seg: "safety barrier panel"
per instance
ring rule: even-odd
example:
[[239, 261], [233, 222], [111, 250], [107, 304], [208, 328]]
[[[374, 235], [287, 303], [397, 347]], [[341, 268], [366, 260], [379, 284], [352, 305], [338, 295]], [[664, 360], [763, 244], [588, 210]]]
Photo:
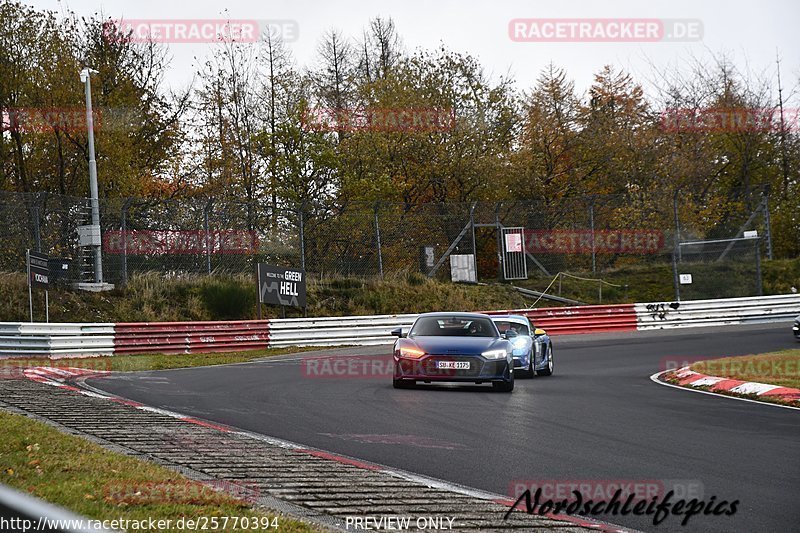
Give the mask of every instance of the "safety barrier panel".
[[637, 315], [633, 304], [622, 304], [620, 305], [606, 305], [552, 308], [543, 308], [528, 310], [493, 311], [488, 314], [515, 314], [527, 316], [538, 328], [544, 328], [550, 335], [595, 333], [619, 331], [637, 331]]
[[224, 351], [228, 352], [268, 348], [270, 337], [270, 320], [247, 320], [241, 321], [164, 322], [142, 323], [118, 323], [115, 327], [115, 353], [120, 354], [155, 353], [195, 353]]
[[14, 323], [0, 323], [0, 355], [25, 356], [93, 356], [112, 355], [114, 351], [114, 323], [96, 323], [92, 324], [72, 323], [36, 323], [16, 322]]
[[[118, 354], [227, 352], [275, 347], [307, 346], [369, 345], [390, 343], [393, 339], [390, 332], [397, 327], [408, 328], [416, 318], [415, 314], [230, 321], [75, 324], [0, 323], [0, 356], [40, 356], [63, 357], [97, 356]], [[756, 298], [743, 298], [673, 302], [492, 311], [488, 314], [518, 314], [528, 316], [537, 327], [544, 328], [551, 335], [628, 331], [694, 326], [708, 326], [784, 320], [790, 320], [800, 314], [800, 295], [781, 295]]]
[[402, 315], [353, 316], [349, 317], [332, 317], [308, 319], [278, 319], [270, 321], [270, 346], [275, 347], [298, 346], [331, 346], [351, 344], [360, 345], [373, 345], [390, 343], [393, 338], [390, 334], [392, 330], [401, 327], [409, 328], [418, 315], [414, 314]]
[[790, 294], [750, 298], [739, 298], [674, 302], [660, 302], [635, 304], [639, 330], [660, 329], [683, 327], [714, 326], [783, 321], [790, 321], [800, 314], [800, 294]]

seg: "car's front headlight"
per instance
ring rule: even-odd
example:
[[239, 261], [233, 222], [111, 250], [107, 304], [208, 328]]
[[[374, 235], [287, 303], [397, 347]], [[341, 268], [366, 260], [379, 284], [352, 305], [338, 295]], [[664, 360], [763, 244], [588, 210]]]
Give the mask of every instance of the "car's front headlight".
[[424, 351], [415, 348], [409, 347], [401, 347], [399, 351], [401, 357], [414, 358], [419, 358], [425, 355]]
[[507, 354], [506, 350], [501, 349], [492, 350], [486, 351], [481, 354], [484, 357], [488, 359], [502, 359], [506, 358]]
[[525, 348], [527, 343], [527, 342], [526, 338], [520, 337], [516, 337], [518, 338], [515, 338], [511, 341], [514, 348]]

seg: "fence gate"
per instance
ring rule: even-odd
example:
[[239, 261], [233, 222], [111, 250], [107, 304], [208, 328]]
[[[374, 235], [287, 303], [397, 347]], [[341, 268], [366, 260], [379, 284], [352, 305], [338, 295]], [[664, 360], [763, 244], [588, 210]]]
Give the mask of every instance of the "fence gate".
[[523, 227], [501, 227], [502, 243], [503, 251], [502, 256], [504, 280], [528, 279]]

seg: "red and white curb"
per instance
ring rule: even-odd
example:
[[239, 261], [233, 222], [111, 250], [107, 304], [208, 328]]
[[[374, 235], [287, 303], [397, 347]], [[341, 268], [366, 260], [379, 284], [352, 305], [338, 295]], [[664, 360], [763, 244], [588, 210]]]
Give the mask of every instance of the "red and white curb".
[[[108, 374], [111, 372], [71, 368], [32, 367], [24, 370], [23, 374], [33, 381], [57, 387], [91, 397], [102, 399], [173, 418], [189, 423], [219, 431], [243, 436], [298, 453], [302, 453], [362, 469], [385, 474], [404, 480], [511, 507], [516, 502], [505, 496], [394, 468], [302, 445], [289, 441], [241, 430], [233, 427], [200, 419], [163, 409], [152, 407], [104, 392], [85, 383], [86, 379]], [[636, 530], [570, 515], [556, 515], [549, 513], [544, 515], [548, 518], [607, 533], [628, 533]]]
[[[755, 382], [747, 382], [740, 380], [706, 375], [692, 370], [687, 366], [678, 369], [659, 372], [650, 376], [651, 380], [662, 385], [669, 386], [685, 390], [767, 405], [792, 409], [800, 409], [800, 389], [793, 388]], [[784, 400], [797, 403], [797, 407], [790, 405], [784, 405], [724, 394], [722, 392], [745, 395], [753, 395], [760, 397]], [[666, 379], [672, 379], [677, 380], [677, 384], [667, 382]], [[707, 389], [700, 389], [700, 387], [707, 387]]]

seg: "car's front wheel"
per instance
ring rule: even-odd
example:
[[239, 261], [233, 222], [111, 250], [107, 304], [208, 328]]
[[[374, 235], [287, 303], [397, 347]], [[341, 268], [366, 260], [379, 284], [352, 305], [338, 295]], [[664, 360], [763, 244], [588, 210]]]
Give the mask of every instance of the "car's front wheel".
[[517, 370], [517, 372], [521, 378], [533, 378], [535, 371], [534, 364], [534, 353], [533, 348], [529, 356], [529, 363], [525, 369], [521, 369]]
[[543, 369], [538, 371], [537, 374], [544, 376], [549, 376], [553, 374], [554, 369], [554, 365], [552, 348], [552, 344], [548, 344], [547, 352], [546, 356], [547, 360], [547, 366]]
[[496, 382], [492, 382], [493, 389], [499, 392], [512, 392], [514, 388], [514, 378], [513, 373], [508, 381]]

